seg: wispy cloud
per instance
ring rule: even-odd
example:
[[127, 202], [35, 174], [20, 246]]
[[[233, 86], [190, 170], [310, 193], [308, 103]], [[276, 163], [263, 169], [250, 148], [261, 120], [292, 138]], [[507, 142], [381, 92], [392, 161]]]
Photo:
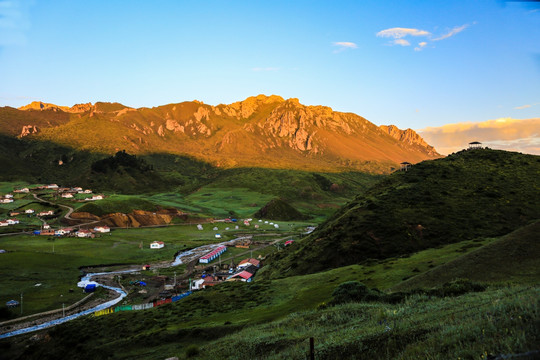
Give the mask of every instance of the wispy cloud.
[[392, 28], [384, 30], [381, 31], [376, 34], [377, 37], [391, 37], [397, 39], [402, 38], [409, 35], [412, 36], [427, 36], [432, 35], [427, 31], [418, 29], [410, 28], [403, 28], [395, 27], [397, 28]]
[[404, 39], [396, 39], [392, 41], [393, 46], [394, 45], [409, 46], [410, 46], [410, 42]]
[[518, 109], [519, 110], [533, 107], [539, 105], [540, 105], [540, 103], [535, 103], [533, 104], [528, 104], [520, 106], [514, 107], [514, 109]]
[[337, 47], [337, 50], [334, 51], [334, 53], [338, 53], [349, 49], [357, 49], [358, 47], [356, 43], [352, 42], [335, 42], [331, 44], [336, 47]]
[[418, 46], [413, 49], [416, 51], [420, 51], [425, 47], [427, 46], [427, 42], [423, 41], [423, 42], [418, 43]]
[[439, 37], [431, 39], [433, 40], [431, 41], [438, 41], [446, 39], [451, 37], [461, 32], [466, 29], [469, 25], [468, 24], [464, 24], [464, 25], [455, 27], [447, 33]]
[[267, 72], [278, 71], [282, 68], [276, 67], [257, 67], [250, 69], [255, 72]]
[[443, 34], [435, 37], [430, 31], [413, 28], [401, 28], [399, 27], [386, 29], [376, 33], [376, 37], [389, 38], [393, 38], [394, 40], [389, 41], [387, 45], [394, 45], [409, 46], [410, 42], [404, 38], [409, 36], [420, 37], [424, 37], [427, 39], [418, 43], [414, 50], [419, 51], [423, 50], [429, 43], [447, 39], [463, 31], [471, 25], [465, 24], [463, 25], [454, 27], [454, 28]]
[[28, 10], [33, 1], [27, 0], [4, 0], [0, 2], [0, 46], [13, 45], [24, 45], [26, 42], [26, 37], [25, 33], [30, 26]]
[[356, 49], [358, 47], [357, 44], [356, 44], [352, 42], [334, 42], [333, 44], [334, 46], [338, 46], [347, 48]]
[[429, 127], [418, 131], [425, 141], [432, 145], [442, 154], [446, 154], [466, 148], [468, 143], [474, 141], [480, 141], [486, 146], [495, 148], [534, 154], [540, 155], [540, 118], [526, 119], [499, 118], [482, 122], [468, 122], [449, 124], [438, 127]]

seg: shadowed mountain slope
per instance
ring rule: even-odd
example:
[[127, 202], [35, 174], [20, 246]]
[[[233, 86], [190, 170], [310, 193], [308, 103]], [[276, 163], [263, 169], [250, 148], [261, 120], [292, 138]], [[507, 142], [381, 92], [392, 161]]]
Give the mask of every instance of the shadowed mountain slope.
[[465, 278], [476, 281], [487, 282], [516, 282], [532, 284], [537, 284], [540, 273], [540, 220], [508, 234], [491, 243], [458, 258], [405, 281], [391, 289], [397, 291], [433, 287], [460, 278]]
[[381, 181], [338, 211], [307, 238], [298, 242], [286, 252], [281, 252], [275, 255], [265, 276], [279, 277], [314, 272], [360, 262], [368, 259], [393, 257], [440, 245], [481, 237], [494, 237], [506, 234], [540, 217], [540, 156], [482, 149], [465, 151], [441, 159], [419, 163], [406, 172], [397, 172]]

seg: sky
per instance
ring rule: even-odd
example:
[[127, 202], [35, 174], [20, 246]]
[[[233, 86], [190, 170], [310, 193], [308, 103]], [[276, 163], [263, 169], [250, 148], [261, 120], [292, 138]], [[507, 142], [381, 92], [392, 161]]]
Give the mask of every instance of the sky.
[[426, 129], [454, 123], [492, 121], [498, 119], [527, 119], [540, 118], [540, 2], [506, 2], [501, 0], [455, 1], [234, 1], [78, 1], [0, 0], [0, 106], [18, 107], [36, 100], [67, 106], [83, 102], [115, 101], [134, 107], [149, 107], [197, 99], [208, 104], [232, 103], [259, 94], [275, 94], [286, 98], [297, 97], [305, 105], [327, 105], [338, 111], [355, 113], [378, 125], [393, 124], [401, 128]]

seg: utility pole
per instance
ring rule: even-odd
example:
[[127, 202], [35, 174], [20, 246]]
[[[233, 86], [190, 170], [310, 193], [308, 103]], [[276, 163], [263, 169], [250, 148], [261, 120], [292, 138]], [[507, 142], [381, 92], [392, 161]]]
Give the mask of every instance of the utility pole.
[[23, 312], [23, 293], [21, 293], [21, 298], [20, 309], [20, 313], [22, 316]]

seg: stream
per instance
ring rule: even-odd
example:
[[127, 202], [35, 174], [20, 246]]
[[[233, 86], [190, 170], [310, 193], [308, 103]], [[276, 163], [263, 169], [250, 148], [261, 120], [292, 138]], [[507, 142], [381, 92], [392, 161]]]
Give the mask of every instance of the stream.
[[[92, 281], [93, 277], [104, 275], [121, 274], [130, 273], [140, 271], [139, 269], [133, 269], [129, 270], [124, 270], [107, 272], [93, 273], [86, 274], [77, 285], [80, 287], [84, 288], [86, 284], [93, 283], [104, 288], [111, 290], [119, 294], [117, 298], [83, 311], [67, 316], [40, 324], [2, 334], [0, 334], [0, 339], [40, 330], [47, 328], [73, 320], [82, 316], [88, 315], [100, 310], [103, 310], [119, 303], [122, 299], [126, 297], [127, 293], [120, 288], [109, 286]], [[218, 246], [230, 244], [244, 238], [237, 238], [233, 240], [216, 244], [204, 245], [181, 253], [176, 256], [174, 261], [168, 266], [171, 267], [177, 266], [183, 263], [183, 259], [193, 256], [200, 252], [201, 253], [209, 251]]]

